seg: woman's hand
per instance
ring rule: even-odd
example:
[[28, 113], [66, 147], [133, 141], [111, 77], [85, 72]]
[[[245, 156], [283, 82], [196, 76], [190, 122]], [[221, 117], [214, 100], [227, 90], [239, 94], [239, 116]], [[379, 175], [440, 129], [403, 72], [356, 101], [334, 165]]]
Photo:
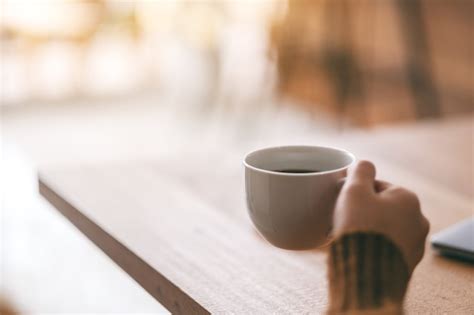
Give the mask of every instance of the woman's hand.
[[401, 187], [375, 180], [376, 172], [374, 165], [367, 161], [360, 161], [349, 171], [347, 180], [343, 186], [337, 201], [333, 221], [333, 233], [335, 237], [348, 233], [357, 231], [382, 233], [398, 246], [404, 257], [411, 273], [423, 256], [426, 237], [429, 230], [429, 223], [421, 212], [419, 200], [414, 193]]

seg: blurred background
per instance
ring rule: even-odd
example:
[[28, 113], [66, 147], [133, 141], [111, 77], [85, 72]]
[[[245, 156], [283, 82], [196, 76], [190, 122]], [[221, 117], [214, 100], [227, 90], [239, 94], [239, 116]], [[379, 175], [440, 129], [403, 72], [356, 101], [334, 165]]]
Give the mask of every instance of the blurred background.
[[2, 45], [2, 107], [18, 107], [45, 102], [59, 104], [81, 98], [115, 98], [151, 92], [170, 97], [194, 110], [210, 111], [220, 106], [238, 112], [272, 97], [288, 96], [305, 103], [304, 108], [312, 113], [325, 112], [337, 119], [345, 119], [356, 124], [369, 125], [390, 121], [422, 119], [428, 117], [440, 117], [472, 111], [473, 61], [472, 53], [473, 3], [469, 0], [421, 0], [413, 1], [391, 0], [338, 0], [294, 1], [274, 0], [252, 1], [49, 1], [3, 0], [2, 5], [1, 41]]
[[145, 158], [172, 159], [187, 153], [210, 154], [258, 144], [291, 143], [300, 141], [310, 134], [330, 134], [342, 137], [358, 130], [371, 130], [380, 126], [414, 123], [425, 120], [445, 120], [473, 113], [474, 75], [473, 38], [474, 0], [277, 0], [191, 1], [167, 0], [145, 1], [92, 0], [88, 1], [30, 0], [2, 0], [0, 9], [2, 146], [2, 296], [22, 312], [96, 312], [123, 311], [166, 312], [42, 200], [36, 193], [36, 171], [38, 167]]

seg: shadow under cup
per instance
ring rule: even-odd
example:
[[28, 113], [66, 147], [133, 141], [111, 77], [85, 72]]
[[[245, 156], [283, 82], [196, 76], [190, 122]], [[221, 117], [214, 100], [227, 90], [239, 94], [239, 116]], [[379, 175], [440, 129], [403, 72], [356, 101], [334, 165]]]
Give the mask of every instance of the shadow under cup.
[[308, 249], [316, 247], [324, 243], [331, 228], [332, 215], [339, 188], [339, 183], [346, 175], [347, 168], [355, 161], [355, 157], [349, 152], [335, 148], [316, 146], [283, 146], [263, 149], [251, 152], [244, 158], [246, 195], [249, 215], [256, 228], [265, 239], [275, 246], [286, 249]]

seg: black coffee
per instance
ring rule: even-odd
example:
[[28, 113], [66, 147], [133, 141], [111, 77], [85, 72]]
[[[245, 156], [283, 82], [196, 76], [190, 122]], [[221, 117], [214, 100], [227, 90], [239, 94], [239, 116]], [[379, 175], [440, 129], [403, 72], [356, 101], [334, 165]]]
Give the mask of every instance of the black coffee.
[[316, 173], [321, 172], [320, 170], [316, 170], [300, 169], [281, 169], [277, 170], [274, 170], [274, 172], [289, 173], [300, 173], [298, 174], [305, 173]]

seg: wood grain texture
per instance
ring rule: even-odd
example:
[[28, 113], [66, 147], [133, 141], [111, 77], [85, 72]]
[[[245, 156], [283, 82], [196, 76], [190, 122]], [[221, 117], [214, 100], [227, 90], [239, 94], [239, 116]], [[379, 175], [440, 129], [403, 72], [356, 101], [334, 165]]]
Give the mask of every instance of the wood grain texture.
[[82, 232], [86, 235], [100, 248], [134, 279], [151, 295], [158, 300], [174, 314], [210, 314], [172, 283], [140, 258], [98, 226], [80, 212], [41, 182], [40, 181], [39, 188], [40, 193], [48, 199], [50, 203], [54, 206]]
[[[202, 159], [185, 157], [181, 160], [91, 166], [65, 170], [45, 170], [39, 174], [40, 191], [49, 201], [162, 304], [174, 313], [194, 313], [283, 314], [294, 313], [316, 314], [324, 312], [327, 302], [326, 266], [324, 250], [303, 251], [297, 252], [281, 250], [268, 245], [253, 229], [247, 215], [244, 201], [242, 171], [240, 163], [242, 152], [234, 152], [224, 159], [220, 157]], [[336, 140], [334, 144], [350, 147], [358, 156], [371, 158], [376, 163], [380, 177], [411, 188], [418, 193], [425, 213], [431, 222], [431, 234], [472, 215], [472, 196], [453, 188], [442, 179], [436, 180], [416, 170], [417, 163], [408, 165], [369, 150], [364, 136], [360, 135], [359, 139]], [[474, 312], [474, 271], [472, 266], [438, 257], [427, 245], [426, 256], [416, 270], [409, 289], [406, 306], [408, 313], [443, 313], [468, 314]], [[453, 145], [450, 152], [441, 150], [435, 154], [449, 154], [449, 158], [440, 155], [441, 160], [463, 163], [462, 168], [467, 172], [472, 171], [472, 160], [452, 158], [459, 152], [466, 152], [466, 142], [460, 147]], [[417, 137], [409, 137], [410, 146], [416, 148]], [[395, 150], [404, 151], [404, 143], [391, 146]], [[379, 140], [390, 142], [390, 132]], [[418, 146], [423, 147], [423, 137]], [[434, 125], [433, 130], [442, 127]]]

